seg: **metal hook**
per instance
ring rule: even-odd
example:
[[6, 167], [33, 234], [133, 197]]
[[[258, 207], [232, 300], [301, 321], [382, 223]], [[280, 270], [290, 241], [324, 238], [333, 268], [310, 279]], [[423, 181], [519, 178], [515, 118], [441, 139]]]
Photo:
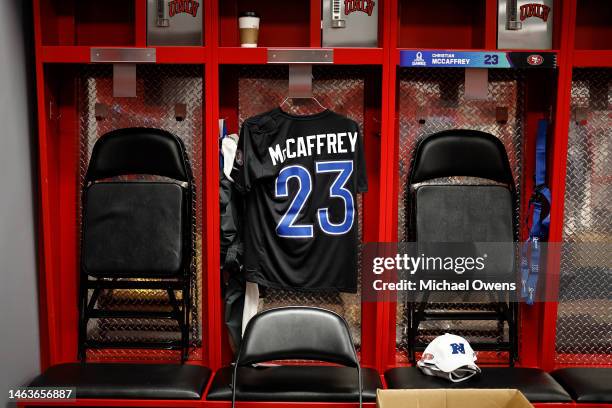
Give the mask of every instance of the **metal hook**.
[[312, 99], [323, 109], [327, 109], [313, 96], [312, 89], [312, 83], [313, 79], [312, 72], [312, 65], [308, 64], [289, 64], [289, 86], [288, 95], [280, 104], [280, 106], [284, 105], [289, 99]]

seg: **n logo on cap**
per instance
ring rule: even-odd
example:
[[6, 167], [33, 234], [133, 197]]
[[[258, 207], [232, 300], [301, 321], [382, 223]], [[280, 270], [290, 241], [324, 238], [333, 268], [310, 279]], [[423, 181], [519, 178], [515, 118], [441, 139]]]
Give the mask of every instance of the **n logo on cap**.
[[463, 343], [451, 343], [450, 345], [452, 349], [452, 354], [465, 354], [465, 348]]

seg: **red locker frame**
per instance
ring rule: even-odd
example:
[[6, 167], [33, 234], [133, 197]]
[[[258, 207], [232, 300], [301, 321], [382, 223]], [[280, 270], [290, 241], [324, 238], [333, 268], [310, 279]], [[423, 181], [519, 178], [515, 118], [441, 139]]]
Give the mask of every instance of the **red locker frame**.
[[[39, 283], [41, 368], [76, 360], [77, 320], [77, 284], [76, 169], [77, 113], [70, 87], [58, 89], [57, 84], [77, 64], [89, 64], [91, 46], [146, 47], [146, 0], [109, 0], [101, 12], [95, 7], [101, 3], [90, 0], [33, 0], [35, 37], [39, 166]], [[221, 114], [219, 77], [224, 65], [266, 64], [268, 47], [318, 48], [321, 43], [321, 0], [297, 0], [294, 11], [271, 0], [200, 0], [204, 16], [204, 46], [156, 47], [158, 64], [194, 64], [203, 66], [205, 89], [203, 169], [204, 179], [203, 233], [206, 237], [203, 249], [203, 342], [201, 358], [189, 363], [206, 365], [215, 370], [228, 362], [227, 348], [224, 344], [219, 269], [219, 234], [217, 122]], [[334, 48], [334, 65], [365, 65], [379, 67], [381, 74], [379, 107], [366, 113], [380, 123], [380, 138], [367, 160], [371, 189], [364, 197], [365, 216], [368, 220], [364, 230], [364, 241], [393, 242], [397, 240], [398, 170], [398, 69], [400, 50], [405, 49], [445, 49], [496, 50], [497, 0], [433, 0], [424, 3], [416, 0], [379, 0], [379, 43], [377, 48]], [[612, 67], [612, 25], [598, 16], [597, 8], [609, 6], [605, 0], [556, 0], [554, 49], [558, 62], [556, 76], [551, 80], [552, 96], [539, 95], [537, 90], [527, 90], [525, 150], [533, 149], [536, 123], [539, 118], [549, 116], [553, 119], [552, 147], [549, 153], [549, 185], [552, 191], [550, 242], [562, 242], [562, 235], [572, 70], [576, 67]], [[521, 309], [523, 337], [519, 365], [550, 370], [556, 368], [554, 343], [557, 317], [557, 303], [548, 302]], [[378, 369], [380, 373], [397, 364], [395, 344], [395, 304], [391, 302], [363, 304], [362, 315], [363, 338], [362, 363]], [[246, 49], [238, 47], [237, 10], [251, 7], [261, 10], [269, 25], [269, 34], [262, 33], [260, 48]], [[224, 406], [228, 404], [202, 401], [96, 401], [78, 401], [89, 406]], [[533, 187], [529, 177], [523, 183], [522, 198], [527, 201]], [[533, 170], [532, 154], [525, 154], [526, 174]], [[545, 284], [554, 294], [558, 289], [558, 280], [552, 279]], [[552, 257], [548, 260], [548, 268], [559, 270], [559, 260]], [[282, 404], [286, 406], [322, 406], [318, 404]], [[328, 404], [339, 408], [355, 404]], [[546, 104], [552, 105], [552, 113], [542, 107]], [[58, 106], [55, 100], [59, 95], [63, 102]], [[253, 408], [263, 405], [250, 402]]]

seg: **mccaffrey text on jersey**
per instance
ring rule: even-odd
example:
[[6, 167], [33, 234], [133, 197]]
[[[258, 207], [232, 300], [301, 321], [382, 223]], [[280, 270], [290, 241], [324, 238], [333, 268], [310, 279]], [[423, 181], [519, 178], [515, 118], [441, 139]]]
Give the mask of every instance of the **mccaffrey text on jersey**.
[[358, 136], [358, 132], [343, 132], [339, 133], [328, 133], [291, 138], [286, 139], [284, 145], [278, 144], [269, 147], [269, 154], [273, 165], [281, 164], [288, 158], [292, 158], [307, 157], [324, 153], [329, 154], [355, 152]]

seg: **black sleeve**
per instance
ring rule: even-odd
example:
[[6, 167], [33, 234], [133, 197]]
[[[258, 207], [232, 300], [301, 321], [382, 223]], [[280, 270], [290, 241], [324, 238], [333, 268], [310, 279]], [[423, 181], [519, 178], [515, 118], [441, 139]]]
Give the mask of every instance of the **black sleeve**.
[[250, 191], [252, 183], [257, 177], [257, 161], [253, 153], [253, 142], [251, 133], [247, 121], [241, 127], [239, 139], [237, 148], [231, 173], [231, 177], [234, 181], [234, 185], [239, 192], [244, 194]]
[[366, 167], [366, 163], [364, 155], [363, 138], [362, 134], [357, 126], [358, 137], [354, 161], [355, 167], [356, 185], [356, 189], [358, 193], [367, 192], [368, 188], [367, 172]]
[[275, 136], [277, 129], [276, 123], [268, 114], [264, 114], [247, 119], [242, 125], [235, 158], [231, 174], [233, 180], [238, 191], [244, 194], [248, 193], [256, 181], [263, 176], [267, 161], [267, 155], [268, 147]]

